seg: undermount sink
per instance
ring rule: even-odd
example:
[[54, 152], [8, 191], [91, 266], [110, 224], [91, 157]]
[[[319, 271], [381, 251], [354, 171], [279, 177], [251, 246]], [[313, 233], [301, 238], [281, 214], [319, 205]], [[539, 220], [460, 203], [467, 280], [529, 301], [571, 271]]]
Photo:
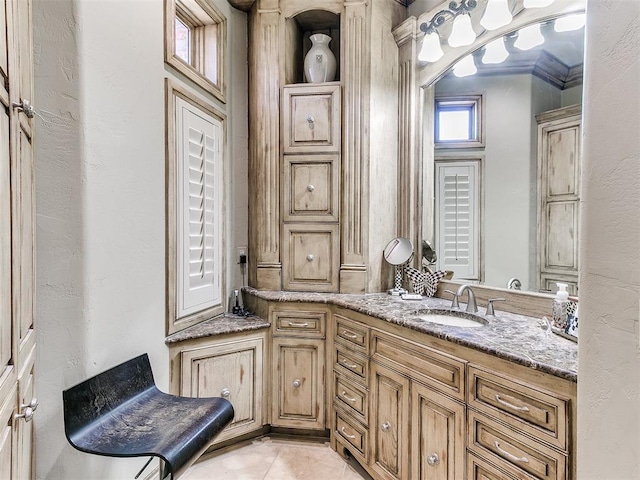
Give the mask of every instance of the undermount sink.
[[450, 326], [472, 328], [485, 326], [488, 322], [484, 319], [480, 317], [475, 318], [471, 318], [464, 316], [453, 315], [440, 313], [426, 313], [428, 314], [423, 314], [418, 317], [419, 319], [433, 323]]

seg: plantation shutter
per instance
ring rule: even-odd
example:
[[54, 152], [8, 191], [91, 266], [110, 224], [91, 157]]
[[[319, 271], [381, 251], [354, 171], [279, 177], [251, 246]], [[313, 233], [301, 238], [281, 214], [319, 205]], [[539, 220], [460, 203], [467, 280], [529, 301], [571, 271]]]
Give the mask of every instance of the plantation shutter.
[[178, 236], [177, 249], [178, 271], [177, 314], [178, 318], [215, 306], [222, 305], [222, 191], [223, 187], [221, 142], [222, 138], [222, 123], [194, 106], [176, 97], [176, 115], [178, 171]]
[[478, 161], [470, 162], [436, 162], [437, 183], [436, 188], [436, 243], [439, 269], [450, 270], [454, 272], [454, 278], [473, 280], [479, 280], [479, 213]]

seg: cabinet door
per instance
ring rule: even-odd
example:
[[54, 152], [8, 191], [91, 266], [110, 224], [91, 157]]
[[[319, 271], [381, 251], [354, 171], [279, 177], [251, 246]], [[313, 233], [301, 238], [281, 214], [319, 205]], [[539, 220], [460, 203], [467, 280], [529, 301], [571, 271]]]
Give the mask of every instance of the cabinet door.
[[412, 478], [423, 480], [464, 480], [465, 436], [465, 406], [445, 396], [414, 382], [411, 386], [412, 396], [412, 433], [411, 437], [412, 463]]
[[276, 426], [298, 428], [325, 429], [325, 370], [324, 341], [315, 339], [275, 338], [273, 346], [274, 361], [273, 378], [272, 424]]
[[283, 245], [284, 264], [283, 275], [283, 285], [285, 290], [335, 292], [338, 288], [339, 262], [339, 229], [337, 224], [284, 224]]
[[283, 200], [284, 212], [283, 221], [288, 222], [294, 221], [313, 222], [331, 222], [339, 220], [339, 192], [340, 170], [339, 155], [335, 154], [328, 155], [284, 155], [284, 196]]
[[181, 395], [196, 397], [226, 397], [234, 406], [234, 419], [215, 441], [222, 441], [258, 429], [262, 427], [263, 358], [264, 338], [260, 337], [225, 342], [182, 351], [181, 356]]
[[370, 449], [371, 467], [384, 479], [404, 479], [408, 477], [409, 401], [409, 379], [391, 370], [372, 362], [370, 371], [371, 375], [370, 438], [371, 436]]
[[341, 145], [341, 118], [340, 113], [341, 101], [339, 85], [320, 86], [314, 85], [302, 85], [304, 86], [285, 87], [283, 94], [283, 121], [284, 153], [318, 153], [339, 152]]

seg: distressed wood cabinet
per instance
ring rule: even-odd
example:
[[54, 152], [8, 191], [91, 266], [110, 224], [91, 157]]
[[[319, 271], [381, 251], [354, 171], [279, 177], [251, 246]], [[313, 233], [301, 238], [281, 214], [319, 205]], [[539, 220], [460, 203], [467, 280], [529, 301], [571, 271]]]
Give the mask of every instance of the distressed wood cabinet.
[[[323, 1], [320, 13], [318, 3], [311, 0], [257, 0], [250, 12], [250, 80], [249, 126], [252, 133], [249, 139], [249, 187], [253, 197], [249, 205], [249, 284], [259, 289], [346, 292], [382, 291], [392, 280], [380, 262], [380, 253], [391, 238], [396, 236], [396, 209], [393, 199], [397, 188], [398, 127], [395, 123], [377, 120], [398, 117], [398, 61], [396, 43], [389, 32], [406, 17], [406, 7], [394, 0], [378, 0], [370, 2]], [[302, 67], [310, 33], [321, 31], [330, 34], [338, 62], [339, 79], [323, 84], [303, 84]], [[323, 232], [313, 232], [302, 222], [323, 228]]]
[[272, 396], [271, 401], [271, 425], [279, 427], [324, 430], [326, 410], [325, 401], [326, 382], [325, 369], [325, 331], [327, 323], [331, 317], [328, 309], [291, 304], [271, 307], [270, 316], [273, 331], [271, 381]]
[[184, 396], [201, 397], [220, 397], [228, 399], [234, 407], [234, 419], [217, 438], [214, 443], [219, 443], [261, 429], [264, 423], [264, 385], [263, 381], [265, 353], [266, 332], [234, 335], [227, 335], [214, 339], [206, 338], [180, 346], [175, 354], [179, 370], [179, 393]]
[[577, 295], [578, 271], [579, 223], [581, 154], [580, 150], [581, 138], [581, 105], [575, 105], [535, 115], [538, 125], [538, 271], [539, 290], [557, 292], [556, 282], [568, 283], [570, 294]]

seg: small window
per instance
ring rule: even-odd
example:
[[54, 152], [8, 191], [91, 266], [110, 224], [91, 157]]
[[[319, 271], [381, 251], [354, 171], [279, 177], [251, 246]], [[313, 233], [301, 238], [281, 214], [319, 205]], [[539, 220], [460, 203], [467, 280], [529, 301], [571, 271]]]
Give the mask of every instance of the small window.
[[191, 63], [191, 30], [184, 21], [177, 17], [175, 19], [175, 49], [174, 54], [189, 64]]
[[482, 123], [482, 95], [470, 95], [468, 96], [446, 97], [438, 97], [435, 101], [435, 148], [459, 148], [480, 147], [484, 146]]
[[165, 61], [170, 65], [223, 102], [225, 101], [224, 60], [226, 33], [226, 19], [213, 4], [212, 0], [166, 0], [165, 29], [166, 40]]

